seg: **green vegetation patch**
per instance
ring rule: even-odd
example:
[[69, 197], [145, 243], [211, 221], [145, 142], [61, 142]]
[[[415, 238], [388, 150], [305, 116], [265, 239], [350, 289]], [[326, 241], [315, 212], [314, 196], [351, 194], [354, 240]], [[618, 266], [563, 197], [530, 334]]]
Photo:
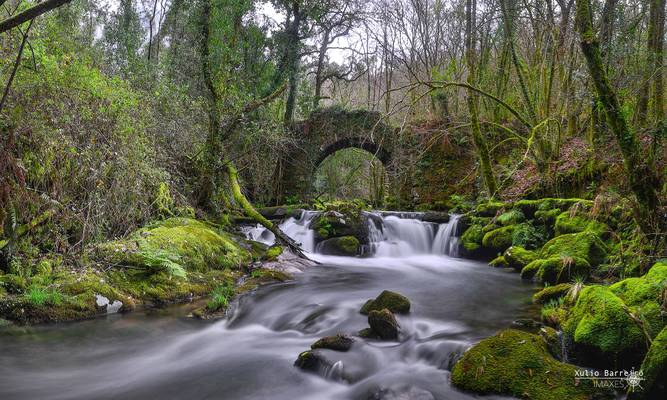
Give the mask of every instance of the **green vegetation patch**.
[[452, 384], [461, 389], [483, 394], [501, 394], [536, 400], [569, 399], [590, 399], [595, 392], [591, 381], [575, 382], [575, 367], [555, 360], [551, 355], [544, 340], [537, 335], [515, 330], [505, 330], [492, 337], [485, 339], [467, 351], [454, 367], [451, 376]]

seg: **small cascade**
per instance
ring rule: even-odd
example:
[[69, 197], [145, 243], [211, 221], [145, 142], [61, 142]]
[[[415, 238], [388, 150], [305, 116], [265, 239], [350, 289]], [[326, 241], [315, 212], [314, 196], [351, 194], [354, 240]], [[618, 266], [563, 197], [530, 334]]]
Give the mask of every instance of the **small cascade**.
[[438, 254], [442, 254], [456, 257], [458, 256], [459, 238], [456, 236], [460, 215], [451, 215], [449, 223], [439, 225], [437, 233], [433, 242], [433, 253]]
[[[452, 215], [448, 223], [438, 224], [421, 220], [424, 214], [413, 212], [365, 212], [367, 232], [367, 239], [361, 250], [361, 255], [375, 257], [404, 257], [429, 254], [444, 255], [456, 257], [458, 253], [459, 242], [456, 236], [460, 215]], [[282, 231], [301, 245], [304, 251], [312, 253], [317, 251], [315, 243], [315, 233], [310, 227], [310, 223], [320, 213], [317, 211], [303, 211], [298, 218], [289, 218], [279, 225]], [[275, 242], [274, 234], [259, 225], [251, 227], [246, 227], [243, 231], [248, 238], [269, 245]]]
[[[302, 249], [307, 252], [314, 252], [315, 245], [314, 240], [314, 231], [309, 228], [310, 223], [318, 213], [317, 211], [311, 211], [303, 210], [298, 218], [290, 217], [279, 225], [279, 228], [288, 236], [297, 242], [301, 244]], [[249, 226], [242, 228], [242, 233], [249, 239], [268, 245], [273, 245], [275, 242], [275, 235], [270, 231], [258, 223], [257, 225]]]

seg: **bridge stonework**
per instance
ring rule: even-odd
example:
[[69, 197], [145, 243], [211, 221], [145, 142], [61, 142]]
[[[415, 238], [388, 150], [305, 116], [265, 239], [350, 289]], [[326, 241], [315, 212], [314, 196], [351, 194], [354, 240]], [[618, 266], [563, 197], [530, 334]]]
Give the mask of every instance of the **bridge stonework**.
[[363, 149], [375, 155], [385, 166], [388, 173], [392, 170], [392, 157], [397, 131], [384, 123], [380, 113], [372, 111], [360, 110], [349, 111], [334, 107], [314, 111], [307, 120], [299, 122], [294, 128], [294, 143], [291, 148], [278, 164], [275, 178], [279, 180], [276, 196], [276, 202], [281, 203], [292, 196], [301, 199], [309, 199], [313, 193], [314, 174], [318, 167], [329, 155], [346, 148], [358, 148]]

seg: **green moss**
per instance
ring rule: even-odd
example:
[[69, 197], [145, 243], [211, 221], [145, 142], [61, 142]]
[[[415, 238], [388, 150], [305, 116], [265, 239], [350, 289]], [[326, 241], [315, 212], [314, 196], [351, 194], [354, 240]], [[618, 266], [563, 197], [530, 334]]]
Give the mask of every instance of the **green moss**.
[[534, 275], [535, 281], [542, 283], [555, 284], [568, 282], [576, 278], [587, 278], [590, 274], [590, 264], [584, 259], [577, 257], [551, 257], [547, 259], [536, 260], [538, 267]]
[[151, 268], [147, 261], [153, 259], [169, 260], [180, 265], [189, 271], [205, 271], [210, 268], [236, 268], [251, 259], [250, 252], [243, 248], [226, 233], [214, 230], [212, 226], [199, 221], [185, 218], [172, 218], [135, 232], [126, 239], [105, 243], [96, 248], [96, 257], [108, 263]]
[[629, 315], [626, 305], [607, 287], [594, 285], [583, 288], [575, 305], [571, 310], [563, 326], [565, 334], [572, 340], [577, 349], [577, 356], [582, 358], [582, 361], [595, 365], [603, 365], [608, 368], [623, 362], [632, 360], [645, 349], [645, 336], [637, 324]]
[[610, 290], [624, 301], [628, 305], [639, 305], [648, 301], [661, 302], [663, 294], [667, 285], [667, 263], [660, 262], [653, 265], [649, 271], [644, 276], [637, 278], [629, 278], [616, 283], [610, 286]]
[[472, 253], [478, 250], [481, 246], [484, 235], [482, 230], [483, 226], [479, 224], [473, 224], [462, 234], [461, 239], [462, 244], [465, 250]]
[[496, 220], [499, 224], [503, 226], [514, 225], [523, 222], [525, 219], [523, 212], [517, 209], [513, 209], [500, 215]]
[[640, 369], [643, 373], [644, 382], [641, 383], [643, 390], [631, 393], [627, 398], [631, 400], [642, 399], [659, 399], [667, 390], [667, 327], [664, 327], [654, 339], [641, 365]]
[[555, 223], [556, 219], [562, 212], [560, 209], [556, 208], [555, 209], [545, 210], [539, 210], [535, 212], [535, 219], [541, 222], [542, 224], [551, 226]]
[[515, 330], [505, 330], [492, 337], [485, 339], [467, 351], [454, 367], [451, 376], [452, 384], [461, 389], [483, 394], [502, 394], [537, 400], [565, 399], [590, 399], [594, 392], [591, 381], [574, 382], [575, 366], [559, 362], [552, 357], [544, 341], [539, 336]]
[[497, 257], [491, 261], [489, 263], [490, 266], [498, 268], [507, 268], [510, 266], [503, 255]]
[[283, 253], [283, 249], [280, 245], [275, 245], [268, 248], [265, 256], [267, 260], [274, 260]]
[[360, 245], [359, 241], [356, 237], [352, 236], [344, 236], [337, 239], [339, 247], [347, 253], [351, 255], [357, 254]]
[[0, 275], [0, 285], [9, 293], [21, 293], [26, 290], [27, 286], [28, 286], [27, 279], [22, 276], [17, 275], [13, 274], [7, 274], [3, 275]]
[[601, 236], [609, 230], [606, 225], [582, 215], [577, 215], [571, 216], [571, 212], [564, 212], [559, 214], [555, 221], [555, 233], [557, 236], [570, 233], [576, 233], [583, 232], [587, 230], [594, 232], [599, 236]]
[[546, 287], [538, 292], [534, 294], [532, 299], [534, 303], [545, 304], [551, 301], [564, 297], [568, 292], [572, 286], [570, 283], [563, 283], [555, 285]]
[[506, 250], [504, 254], [504, 258], [506, 261], [508, 266], [516, 270], [516, 271], [520, 271], [527, 265], [538, 258], [537, 254], [533, 251], [527, 250], [520, 246], [512, 246]]
[[562, 324], [566, 319], [567, 315], [567, 309], [563, 306], [564, 302], [563, 298], [557, 298], [559, 299], [552, 300], [543, 305], [540, 312], [541, 314], [541, 319], [543, 323], [549, 326], [560, 328]]
[[561, 257], [575, 257], [582, 258], [588, 261], [591, 266], [595, 267], [602, 263], [606, 258], [607, 250], [606, 246], [595, 233], [588, 231], [572, 234], [566, 234], [556, 237], [545, 244], [540, 252], [540, 257], [545, 259], [558, 256]]
[[378, 311], [383, 309], [387, 309], [394, 313], [409, 313], [411, 305], [408, 298], [396, 292], [385, 290], [375, 299], [368, 300], [362, 307], [360, 311], [363, 314], [367, 314], [371, 311]]
[[505, 203], [499, 202], [490, 201], [478, 204], [475, 209], [475, 213], [480, 216], [487, 217], [494, 217], [497, 213], [497, 212], [505, 207]]
[[485, 234], [482, 240], [482, 245], [487, 248], [492, 249], [498, 252], [503, 252], [512, 245], [512, 235], [516, 226], [514, 225], [499, 228], [491, 231]]

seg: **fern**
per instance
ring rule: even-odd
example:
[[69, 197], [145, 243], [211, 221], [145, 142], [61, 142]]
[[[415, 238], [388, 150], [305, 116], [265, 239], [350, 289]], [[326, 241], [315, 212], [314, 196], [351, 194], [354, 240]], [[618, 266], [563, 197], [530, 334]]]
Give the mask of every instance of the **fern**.
[[185, 278], [187, 274], [186, 270], [178, 262], [180, 261], [180, 257], [164, 250], [157, 250], [155, 251], [143, 251], [138, 254], [142, 257], [142, 264], [154, 273], [163, 272], [167, 273], [168, 275], [180, 278]]

